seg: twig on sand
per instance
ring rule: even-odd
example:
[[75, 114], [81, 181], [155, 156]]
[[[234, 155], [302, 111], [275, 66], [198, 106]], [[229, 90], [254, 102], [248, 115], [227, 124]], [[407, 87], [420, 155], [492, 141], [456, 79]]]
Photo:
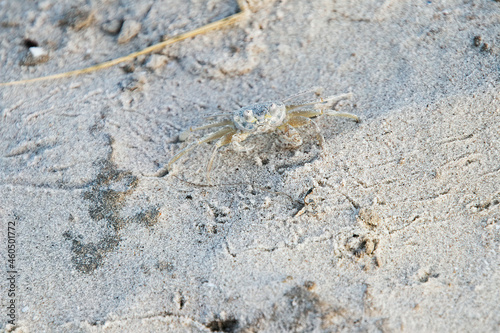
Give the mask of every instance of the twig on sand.
[[239, 10], [237, 13], [219, 20], [205, 25], [201, 27], [175, 36], [141, 50], [128, 55], [85, 68], [47, 76], [8, 82], [0, 82], [0, 86], [9, 86], [18, 85], [42, 81], [51, 80], [89, 73], [114, 66], [121, 63], [129, 61], [143, 55], [148, 54], [185, 39], [193, 37], [220, 28], [230, 25], [242, 19], [249, 11], [247, 4], [242, 0], [236, 0], [238, 4]]

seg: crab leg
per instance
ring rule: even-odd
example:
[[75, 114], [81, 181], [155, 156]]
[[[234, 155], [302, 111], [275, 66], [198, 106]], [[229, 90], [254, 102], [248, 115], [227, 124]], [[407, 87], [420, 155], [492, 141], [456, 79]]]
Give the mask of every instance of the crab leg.
[[306, 94], [313, 93], [313, 92], [319, 95], [322, 92], [323, 88], [321, 87], [313, 87], [313, 88], [297, 93], [288, 97], [282, 101], [284, 103], [291, 100], [295, 98]]
[[305, 117], [310, 118], [322, 115], [335, 116], [349, 118], [354, 120], [359, 123], [359, 117], [353, 114], [348, 113], [344, 112], [331, 111], [315, 110], [306, 110], [302, 111], [293, 111], [287, 114], [292, 119], [296, 117]]
[[319, 109], [323, 109], [335, 106], [336, 104], [342, 100], [349, 99], [352, 97], [352, 93], [347, 93], [341, 95], [328, 97], [318, 102], [313, 102], [295, 105], [290, 105], [286, 107], [287, 109], [287, 113], [291, 112], [294, 110], [300, 109], [305, 107], [312, 106], [315, 108]]
[[236, 130], [234, 130], [226, 134], [218, 140], [214, 147], [209, 161], [207, 165], [206, 176], [207, 181], [209, 184], [211, 183], [210, 178], [210, 174], [216, 154], [219, 148], [230, 143], [231, 143], [233, 136], [236, 132]]
[[311, 121], [310, 117], [302, 116], [303, 115], [298, 115], [292, 114], [294, 115], [288, 118], [287, 124], [288, 124], [293, 127], [301, 127], [309, 124]]
[[[297, 111], [292, 113], [293, 116], [290, 117], [287, 123], [291, 126], [295, 127], [299, 127], [307, 125], [311, 123], [312, 123], [315, 129], [320, 148], [321, 147], [323, 147], [324, 143], [324, 138], [319, 127], [316, 122], [306, 115], [307, 116], [301, 115], [296, 115], [301, 111]], [[306, 112], [308, 111], [304, 111], [302, 112]]]
[[179, 141], [186, 141], [188, 137], [190, 132], [212, 128], [216, 127], [220, 127], [230, 125], [233, 123], [232, 120], [225, 120], [219, 122], [202, 126], [194, 128], [191, 127], [185, 130], [179, 134]]
[[[294, 149], [299, 147], [302, 145], [303, 141], [301, 136], [297, 130], [291, 124], [287, 123], [277, 128], [277, 133], [279, 134], [278, 139], [281, 144], [284, 148], [289, 148]], [[308, 120], [310, 122], [309, 118], [303, 118]], [[298, 126], [296, 127], [302, 126], [302, 124]]]
[[170, 159], [170, 160], [166, 166], [157, 171], [158, 172], [154, 175], [158, 177], [163, 177], [168, 173], [172, 166], [174, 162], [200, 144], [210, 142], [218, 139], [229, 133], [236, 131], [233, 127], [225, 127], [214, 133], [212, 133], [190, 144]]
[[344, 112], [329, 111], [327, 112], [323, 112], [324, 115], [330, 116], [343, 117], [352, 119], [358, 122], [360, 121], [359, 117], [353, 114], [348, 113]]

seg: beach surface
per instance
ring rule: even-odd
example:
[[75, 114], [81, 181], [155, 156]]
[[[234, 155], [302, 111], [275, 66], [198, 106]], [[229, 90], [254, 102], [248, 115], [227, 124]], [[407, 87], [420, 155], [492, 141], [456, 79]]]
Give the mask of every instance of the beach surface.
[[[11, 86], [0, 86], [0, 281], [0, 331], [8, 332], [498, 332], [500, 328], [500, 1], [287, 0], [281, 1], [250, 0], [247, 15], [234, 24], [190, 38], [117, 66], [83, 75]], [[0, 81], [7, 82], [44, 76], [84, 68], [128, 54], [238, 12], [235, 0], [187, 1], [173, 0], [129, 1], [0, 1]], [[313, 125], [299, 128], [304, 144], [295, 150], [282, 148], [275, 132], [251, 137], [242, 144], [254, 149], [240, 153], [227, 146], [219, 149], [209, 185], [204, 174], [214, 145], [204, 143], [177, 161], [165, 177], [152, 176], [188, 143], [178, 140], [183, 129], [213, 122], [209, 117], [261, 102], [275, 101], [314, 87], [322, 87], [321, 95], [300, 96], [301, 102], [352, 92], [352, 98], [336, 106], [338, 110], [358, 115], [361, 121], [325, 116], [314, 119], [326, 141], [321, 148]], [[194, 132], [188, 142], [200, 137]]]

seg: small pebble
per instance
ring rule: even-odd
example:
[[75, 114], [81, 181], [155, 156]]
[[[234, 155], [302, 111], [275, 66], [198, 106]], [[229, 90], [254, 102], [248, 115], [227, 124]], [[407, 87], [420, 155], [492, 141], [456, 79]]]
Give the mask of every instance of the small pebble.
[[119, 33], [123, 23], [121, 20], [115, 19], [116, 20], [112, 20], [104, 22], [101, 26], [101, 29], [105, 32], [112, 35], [115, 35]]
[[120, 33], [118, 37], [118, 43], [121, 44], [127, 43], [132, 39], [138, 35], [141, 29], [141, 23], [134, 20], [126, 20], [123, 24]]
[[88, 8], [84, 7], [82, 8], [78, 8], [73, 6], [64, 16], [62, 20], [60, 20], [60, 25], [66, 25], [72, 27], [76, 31], [78, 31], [88, 27], [95, 21], [95, 17], [93, 11]]
[[21, 60], [21, 65], [28, 66], [35, 66], [35, 65], [47, 62], [49, 60], [49, 56], [47, 51], [44, 48], [40, 47], [29, 47], [28, 52], [25, 57]]
[[168, 61], [168, 57], [163, 55], [155, 54], [154, 54], [150, 56], [146, 64], [146, 67], [152, 70], [158, 69], [159, 68], [166, 64]]

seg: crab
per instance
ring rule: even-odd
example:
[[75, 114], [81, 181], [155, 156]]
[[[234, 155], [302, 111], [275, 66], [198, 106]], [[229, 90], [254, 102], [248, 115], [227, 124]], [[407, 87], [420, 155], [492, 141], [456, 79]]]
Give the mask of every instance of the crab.
[[312, 118], [323, 115], [345, 117], [359, 122], [358, 116], [349, 113], [335, 111], [334, 109], [340, 101], [351, 98], [351, 93], [328, 97], [315, 102], [310, 102], [299, 104], [285, 104], [289, 100], [303, 93], [288, 98], [281, 102], [267, 102], [250, 105], [234, 111], [230, 118], [217, 122], [194, 128], [190, 128], [179, 135], [180, 142], [186, 140], [190, 132], [218, 128], [218, 130], [203, 137], [189, 144], [170, 159], [168, 163], [156, 173], [157, 178], [167, 175], [177, 160], [201, 144], [216, 141], [206, 169], [206, 179], [210, 184], [210, 174], [217, 151], [222, 147], [231, 144], [234, 150], [240, 152], [250, 150], [254, 147], [245, 147], [240, 144], [249, 137], [265, 133], [277, 132], [280, 143], [288, 148], [296, 148], [302, 145], [303, 140], [300, 134], [295, 128], [313, 124], [315, 128], [320, 146], [323, 146], [324, 140], [319, 128]]

